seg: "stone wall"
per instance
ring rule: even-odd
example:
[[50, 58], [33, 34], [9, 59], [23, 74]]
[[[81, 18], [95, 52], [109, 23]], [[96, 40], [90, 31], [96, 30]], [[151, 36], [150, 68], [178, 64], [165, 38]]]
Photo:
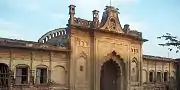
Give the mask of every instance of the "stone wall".
[[[175, 62], [172, 60], [163, 60], [163, 57], [162, 60], [158, 60], [154, 59], [155, 60], [149, 59], [144, 59], [143, 62], [143, 69], [142, 74], [144, 90], [155, 90], [153, 89], [167, 90], [167, 88], [169, 88], [168, 90], [172, 89], [175, 90], [176, 86], [176, 71]], [[168, 75], [165, 75], [166, 74]], [[151, 78], [153, 79], [150, 79]]]
[[[27, 49], [9, 48], [0, 47], [0, 63], [4, 63], [4, 64], [8, 65], [9, 69], [11, 72], [10, 78], [11, 77], [12, 77], [10, 81], [8, 82], [15, 82], [13, 83], [9, 83], [9, 85], [11, 85], [15, 90], [19, 90], [22, 88], [27, 88], [27, 89], [32, 87], [35, 88], [42, 88], [40, 87], [46, 88], [44, 87], [48, 88], [52, 86], [54, 87], [58, 86], [58, 88], [68, 88], [68, 65], [67, 65], [69, 60], [68, 59], [67, 52], [55, 51], [51, 51]], [[27, 66], [28, 68], [28, 78], [27, 83], [22, 85], [20, 84], [17, 85], [16, 81], [18, 73], [17, 72], [17, 67]], [[37, 78], [36, 78], [38, 74], [37, 72], [37, 68], [46, 68], [46, 79], [45, 83], [41, 84], [38, 84], [37, 82]]]

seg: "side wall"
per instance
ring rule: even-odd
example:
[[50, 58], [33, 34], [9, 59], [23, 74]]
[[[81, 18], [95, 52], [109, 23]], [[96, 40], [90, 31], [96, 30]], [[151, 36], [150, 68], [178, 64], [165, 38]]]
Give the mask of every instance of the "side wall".
[[[174, 90], [176, 86], [176, 81], [175, 83], [176, 77], [176, 70], [175, 63], [172, 61], [158, 60], [154, 60], [144, 59], [143, 62], [143, 69], [142, 74], [143, 82], [144, 90], [149, 89], [147, 90], [152, 89], [158, 89], [163, 90], [168, 89], [166, 88], [172, 89]], [[168, 75], [166, 77], [165, 73], [166, 71]], [[149, 72], [152, 72], [153, 76], [149, 74], [151, 73]], [[152, 77], [152, 80], [149, 79]], [[165, 79], [165, 78], [167, 78], [166, 82]], [[159, 72], [159, 76], [158, 74]]]
[[[28, 85], [27, 85], [23, 88], [29, 88], [30, 86], [35, 88], [41, 86], [36, 83], [37, 69], [39, 67], [46, 67], [47, 69], [47, 85], [40, 88], [46, 88], [47, 90], [48, 86], [49, 88], [50, 82], [54, 87], [63, 88], [69, 88], [65, 86], [68, 86], [68, 69], [67, 62], [68, 64], [67, 52], [56, 52], [50, 51], [32, 50], [23, 49], [9, 48], [0, 48], [0, 63], [3, 63], [9, 66], [10, 72], [11, 70], [13, 74], [12, 75], [15, 80], [16, 78], [16, 74], [17, 76], [16, 69], [19, 65], [26, 65], [29, 67], [28, 72]], [[16, 85], [16, 83], [14, 83], [14, 87], [18, 89], [19, 86]], [[58, 85], [56, 86], [53, 85]]]

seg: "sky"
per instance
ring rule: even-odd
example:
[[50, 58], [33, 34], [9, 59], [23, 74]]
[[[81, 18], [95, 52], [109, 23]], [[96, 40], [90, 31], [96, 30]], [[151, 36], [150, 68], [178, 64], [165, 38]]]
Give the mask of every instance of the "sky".
[[[100, 17], [101, 17], [106, 5], [110, 5], [110, 0], [0, 0], [0, 37], [18, 39], [32, 41], [37, 41], [42, 35], [51, 30], [58, 28], [65, 27], [68, 22], [69, 15], [68, 14], [68, 6], [71, 4], [76, 5], [76, 12], [75, 16], [90, 20], [92, 20], [92, 11], [96, 9], [100, 11]], [[111, 5], [119, 9], [120, 15], [119, 13], [119, 18], [121, 25], [129, 24], [131, 29], [139, 31], [143, 33], [143, 37], [150, 41], [143, 43], [143, 53], [149, 55], [160, 56], [174, 58], [180, 58], [180, 53], [175, 53], [175, 51], [168, 52], [168, 48], [159, 46], [157, 45], [166, 41], [162, 40], [158, 40], [157, 37], [162, 35], [168, 32], [175, 36], [178, 36], [180, 32], [179, 26], [180, 26], [180, 0], [111, 0]]]

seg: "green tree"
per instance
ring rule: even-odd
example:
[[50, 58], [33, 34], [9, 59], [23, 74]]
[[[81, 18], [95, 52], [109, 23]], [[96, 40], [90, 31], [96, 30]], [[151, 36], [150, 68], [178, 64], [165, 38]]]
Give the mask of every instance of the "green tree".
[[171, 51], [175, 48], [172, 48], [175, 47], [176, 54], [177, 53], [178, 53], [180, 49], [180, 41], [177, 36], [174, 36], [169, 33], [166, 33], [166, 34], [156, 38], [161, 39], [163, 39], [167, 42], [163, 43], [157, 45], [163, 46], [167, 46], [169, 51]]

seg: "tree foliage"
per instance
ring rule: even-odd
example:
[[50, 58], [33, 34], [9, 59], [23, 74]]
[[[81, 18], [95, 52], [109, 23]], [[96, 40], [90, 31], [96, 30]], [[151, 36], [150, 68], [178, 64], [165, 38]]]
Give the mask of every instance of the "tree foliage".
[[172, 50], [171, 46], [172, 46], [176, 48], [176, 53], [178, 53], [180, 49], [180, 39], [179, 41], [178, 37], [174, 36], [169, 33], [166, 33], [166, 34], [156, 38], [160, 39], [164, 39], [166, 42], [167, 40], [167, 42], [160, 44], [157, 45], [163, 46], [167, 46], [170, 48], [168, 48], [171, 52]]

